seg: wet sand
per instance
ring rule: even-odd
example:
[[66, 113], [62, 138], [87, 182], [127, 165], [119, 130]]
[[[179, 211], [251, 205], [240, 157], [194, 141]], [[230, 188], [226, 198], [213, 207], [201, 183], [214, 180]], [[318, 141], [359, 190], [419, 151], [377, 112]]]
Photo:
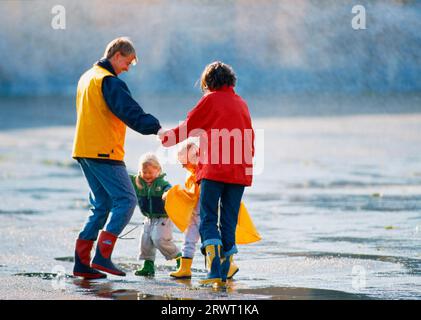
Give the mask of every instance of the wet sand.
[[[211, 288], [190, 287], [191, 283], [186, 280], [174, 280], [179, 286], [175, 290], [173, 285], [170, 289], [170, 294], [166, 289], [160, 292], [150, 293], [156, 290], [151, 290], [146, 286], [138, 285], [138, 289], [119, 289], [118, 281], [102, 280], [92, 281], [77, 279], [66, 280], [66, 285], [61, 289], [56, 289], [52, 290], [52, 286], [51, 282], [54, 281], [54, 275], [46, 275], [38, 274], [36, 275], [24, 275], [8, 277], [2, 277], [2, 299], [13, 300], [94, 300], [100, 299], [127, 300], [194, 300], [198, 299], [227, 300], [337, 300], [370, 300], [371, 298], [362, 294], [354, 294], [340, 291], [308, 288], [274, 287], [255, 288], [245, 289], [235, 289], [235, 284], [229, 284], [233, 287], [226, 289], [209, 289]], [[75, 292], [69, 292], [68, 286], [73, 286], [76, 288]]]
[[[421, 158], [419, 154], [421, 119], [419, 114], [390, 116], [377, 115], [313, 118], [255, 119], [255, 129], [264, 129], [264, 171], [255, 177], [254, 186], [246, 191], [244, 200], [263, 238], [261, 242], [241, 247], [236, 262], [241, 269], [227, 290], [215, 290], [198, 286], [198, 280], [205, 275], [203, 258], [197, 250], [191, 282], [173, 281], [167, 274], [175, 268], [175, 263], [157, 255], [157, 273], [153, 279], [140, 278], [131, 274], [140, 264], [136, 259], [142, 219], [138, 209], [126, 230], [139, 227], [117, 243], [113, 257], [129, 274], [124, 279], [112, 276], [107, 279], [89, 282], [71, 277], [74, 242], [88, 212], [88, 188], [77, 165], [70, 157], [74, 128], [67, 126], [0, 131], [0, 232], [2, 239], [0, 246], [0, 299], [7, 299], [248, 299], [419, 299], [421, 295], [421, 257], [418, 250], [421, 237]], [[147, 151], [162, 152], [154, 138], [142, 136], [128, 131], [126, 162], [130, 172], [135, 172], [139, 155]], [[185, 172], [176, 164], [166, 163], [164, 167], [173, 184], [182, 183]], [[182, 235], [175, 229], [174, 236], [177, 245], [182, 245]], [[59, 269], [68, 275], [64, 278], [55, 278]]]

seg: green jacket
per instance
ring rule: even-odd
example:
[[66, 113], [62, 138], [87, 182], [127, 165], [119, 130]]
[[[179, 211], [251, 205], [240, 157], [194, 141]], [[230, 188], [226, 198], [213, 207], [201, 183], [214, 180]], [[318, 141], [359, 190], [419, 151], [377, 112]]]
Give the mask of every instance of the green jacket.
[[137, 195], [138, 203], [140, 209], [143, 215], [150, 218], [155, 218], [168, 217], [168, 216], [165, 210], [165, 203], [162, 199], [162, 195], [171, 188], [171, 184], [167, 181], [164, 178], [166, 174], [162, 174], [156, 178], [150, 186], [139, 176], [139, 181], [143, 187], [140, 191], [137, 186], [136, 181], [137, 175], [130, 175], [131, 180]]

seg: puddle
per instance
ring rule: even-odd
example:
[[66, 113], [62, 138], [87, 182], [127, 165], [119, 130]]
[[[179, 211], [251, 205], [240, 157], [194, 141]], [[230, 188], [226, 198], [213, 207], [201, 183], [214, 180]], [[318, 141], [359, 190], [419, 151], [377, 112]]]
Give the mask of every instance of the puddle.
[[277, 300], [369, 300], [373, 299], [365, 295], [348, 293], [340, 291], [308, 288], [280, 287], [265, 287], [267, 288], [244, 289], [238, 289], [238, 293], [248, 294], [252, 294], [267, 295], [270, 299]]
[[80, 170], [80, 168], [77, 162], [73, 160], [74, 161], [66, 161], [48, 160], [43, 160], [40, 162], [44, 165], [49, 166], [54, 166], [64, 168], [70, 168]]
[[26, 193], [35, 193], [33, 194], [42, 193], [71, 193], [75, 191], [75, 190], [70, 189], [58, 188], [29, 188], [27, 189], [18, 189], [14, 190], [17, 192]]
[[72, 256], [69, 256], [65, 257], [55, 257], [54, 259], [58, 261], [68, 262], [72, 262], [73, 264], [74, 260], [74, 257]]
[[404, 267], [408, 269], [411, 274], [421, 274], [421, 259], [416, 259], [405, 257], [380, 255], [360, 254], [345, 253], [325, 252], [280, 252], [279, 255], [284, 255], [290, 257], [296, 257], [319, 258], [345, 258], [354, 259], [369, 260], [399, 264], [403, 265]]
[[[44, 280], [52, 280], [56, 278], [58, 274], [56, 273], [35, 272], [34, 272], [29, 272], [25, 273], [18, 273], [13, 275], [15, 276], [19, 276], [40, 278]], [[74, 277], [74, 276], [66, 274], [65, 273], [65, 278], [68, 279], [73, 279]]]
[[35, 210], [26, 209], [22, 210], [0, 210], [0, 215], [4, 214], [11, 215], [29, 215], [45, 213], [47, 211], [39, 211]]

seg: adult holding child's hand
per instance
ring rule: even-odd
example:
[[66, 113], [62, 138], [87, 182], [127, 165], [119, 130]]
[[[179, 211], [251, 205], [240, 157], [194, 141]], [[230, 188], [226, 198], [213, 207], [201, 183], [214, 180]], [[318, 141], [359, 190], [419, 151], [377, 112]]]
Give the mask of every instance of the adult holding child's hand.
[[158, 130], [157, 135], [158, 139], [162, 142], [166, 141], [164, 140], [169, 131], [170, 130], [162, 128]]

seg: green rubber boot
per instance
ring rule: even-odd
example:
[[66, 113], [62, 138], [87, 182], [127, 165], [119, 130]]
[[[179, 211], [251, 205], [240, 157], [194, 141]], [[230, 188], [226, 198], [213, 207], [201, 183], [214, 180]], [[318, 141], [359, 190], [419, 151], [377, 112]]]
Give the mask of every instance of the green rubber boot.
[[142, 269], [138, 269], [135, 273], [136, 276], [154, 276], [155, 274], [154, 265], [154, 261], [149, 260], [145, 260], [144, 263], [143, 267]]

